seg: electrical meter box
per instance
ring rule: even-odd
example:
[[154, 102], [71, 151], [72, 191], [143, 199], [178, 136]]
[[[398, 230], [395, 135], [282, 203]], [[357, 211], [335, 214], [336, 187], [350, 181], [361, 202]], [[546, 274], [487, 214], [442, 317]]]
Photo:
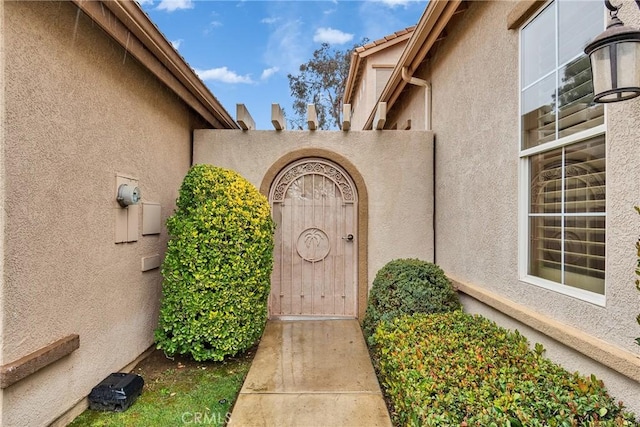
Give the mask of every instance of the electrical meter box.
[[144, 385], [144, 381], [142, 377], [136, 374], [118, 373], [113, 373], [93, 388], [88, 397], [90, 409], [102, 411], [111, 411], [122, 412], [129, 408], [140, 395]]

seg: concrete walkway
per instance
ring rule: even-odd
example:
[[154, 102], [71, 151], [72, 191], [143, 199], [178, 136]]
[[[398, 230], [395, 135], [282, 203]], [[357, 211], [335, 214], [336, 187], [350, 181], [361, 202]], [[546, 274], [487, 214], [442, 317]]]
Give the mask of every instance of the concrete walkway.
[[358, 427], [391, 426], [390, 418], [357, 320], [312, 320], [272, 321], [268, 322], [251, 367], [234, 407], [228, 425], [232, 427], [267, 426], [290, 427]]

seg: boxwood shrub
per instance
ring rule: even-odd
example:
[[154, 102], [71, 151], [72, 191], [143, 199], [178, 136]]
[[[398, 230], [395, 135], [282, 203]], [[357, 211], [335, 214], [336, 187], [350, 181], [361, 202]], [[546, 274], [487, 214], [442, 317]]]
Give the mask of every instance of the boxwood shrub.
[[543, 348], [539, 343], [531, 351], [526, 339], [516, 331], [509, 331], [480, 316], [467, 314], [459, 311], [429, 315], [402, 316], [391, 322], [381, 322], [373, 336], [372, 354], [381, 384], [390, 402], [394, 424], [402, 426], [532, 426], [637, 426], [634, 415], [625, 412], [622, 403], [615, 403], [607, 393], [602, 382], [593, 376], [587, 377], [572, 373], [543, 357]]
[[384, 320], [390, 320], [403, 314], [424, 313], [435, 313], [452, 311], [461, 308], [458, 296], [442, 269], [435, 264], [414, 258], [397, 259], [388, 263], [378, 271], [372, 285], [363, 322], [363, 333], [368, 340], [372, 335], [378, 322]]
[[178, 354], [189, 354], [196, 360], [221, 360], [226, 356], [244, 351], [257, 342], [263, 332], [267, 317], [267, 300], [270, 289], [270, 278], [273, 262], [273, 224], [268, 201], [252, 184], [235, 172], [208, 165], [196, 165], [191, 168], [184, 179], [179, 192], [176, 210], [166, 223], [170, 238], [162, 269], [163, 279], [163, 292], [158, 327], [155, 333], [157, 347], [169, 355]]

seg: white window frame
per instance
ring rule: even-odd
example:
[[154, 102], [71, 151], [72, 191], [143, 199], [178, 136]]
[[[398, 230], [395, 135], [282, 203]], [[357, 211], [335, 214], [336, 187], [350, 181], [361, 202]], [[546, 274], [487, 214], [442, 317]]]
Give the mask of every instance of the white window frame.
[[[605, 277], [604, 294], [600, 294], [575, 287], [559, 283], [529, 274], [530, 244], [530, 190], [531, 186], [530, 167], [530, 157], [536, 154], [576, 144], [601, 135], [605, 135], [605, 151], [606, 149], [606, 128], [608, 109], [604, 107], [604, 124], [561, 138], [531, 148], [523, 149], [522, 130], [522, 96], [523, 92], [522, 83], [522, 29], [538, 17], [540, 13], [556, 0], [548, 0], [535, 14], [522, 24], [519, 30], [518, 55], [518, 119], [519, 169], [518, 204], [519, 216], [518, 239], [519, 256], [518, 260], [519, 280], [523, 282], [594, 304], [600, 306], [606, 306], [607, 280], [607, 273], [606, 264], [608, 248], [605, 236]], [[600, 216], [607, 217], [607, 207], [604, 213], [590, 213], [589, 216]], [[555, 37], [555, 43], [556, 59], [558, 54], [558, 37]], [[607, 169], [607, 156], [605, 156], [605, 174]], [[556, 13], [556, 28], [559, 22]], [[555, 73], [563, 64], [558, 64]], [[564, 213], [563, 217], [572, 216]], [[605, 15], [604, 6], [602, 15]], [[556, 138], [558, 130], [556, 127]]]

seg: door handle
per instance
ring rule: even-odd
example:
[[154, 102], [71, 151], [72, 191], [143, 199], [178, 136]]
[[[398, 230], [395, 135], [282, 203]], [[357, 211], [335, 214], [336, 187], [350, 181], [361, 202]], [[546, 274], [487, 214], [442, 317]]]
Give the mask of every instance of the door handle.
[[343, 240], [352, 241], [353, 241], [354, 237], [353, 234], [349, 234], [346, 236], [342, 237]]

